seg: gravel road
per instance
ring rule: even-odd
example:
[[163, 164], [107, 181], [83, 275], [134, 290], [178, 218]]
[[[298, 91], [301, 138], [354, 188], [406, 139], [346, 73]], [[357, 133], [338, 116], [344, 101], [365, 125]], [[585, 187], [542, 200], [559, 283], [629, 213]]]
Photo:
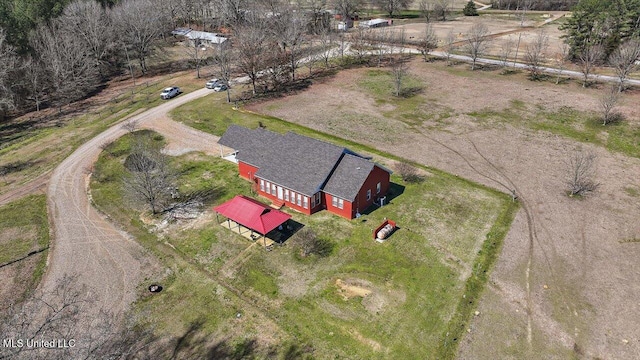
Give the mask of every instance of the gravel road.
[[[87, 287], [87, 296], [91, 296], [98, 302], [82, 313], [83, 318], [91, 319], [99, 309], [107, 310], [116, 316], [122, 314], [136, 298], [136, 287], [144, 278], [144, 274], [156, 264], [152, 256], [147, 255], [142, 247], [127, 235], [115, 227], [91, 206], [88, 196], [89, 171], [101, 152], [100, 145], [113, 141], [127, 132], [118, 123], [84, 144], [60, 164], [53, 172], [49, 181], [48, 192], [48, 207], [53, 235], [52, 245], [48, 260], [48, 269], [43, 280], [42, 287], [45, 292], [49, 293], [53, 291], [60, 280], [67, 275], [77, 276], [79, 284]], [[167, 114], [171, 109], [195, 99], [209, 94], [210, 90], [203, 89], [177, 97], [132, 118], [138, 121], [140, 126], [158, 131], [168, 139], [170, 152], [180, 153], [196, 150], [214, 153], [219, 150], [216, 145], [217, 137], [200, 132], [169, 120]]]

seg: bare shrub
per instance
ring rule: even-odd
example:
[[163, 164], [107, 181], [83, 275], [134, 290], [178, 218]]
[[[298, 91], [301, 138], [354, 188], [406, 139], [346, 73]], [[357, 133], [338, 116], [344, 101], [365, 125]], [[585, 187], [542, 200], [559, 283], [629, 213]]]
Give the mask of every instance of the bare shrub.
[[329, 256], [333, 249], [333, 244], [329, 241], [318, 237], [312, 229], [305, 227], [296, 233], [294, 238], [294, 242], [296, 246], [300, 249], [301, 256], [306, 257], [315, 254], [322, 257]]
[[396, 162], [394, 167], [403, 180], [408, 183], [417, 183], [423, 181], [423, 177], [419, 174], [417, 168], [407, 163], [401, 162]]
[[619, 86], [613, 85], [608, 88], [600, 99], [600, 103], [602, 111], [602, 116], [603, 126], [614, 122], [620, 119], [620, 115], [615, 112], [614, 110], [620, 98]]
[[537, 80], [541, 79], [542, 75], [542, 64], [544, 60], [544, 53], [548, 45], [548, 36], [543, 28], [538, 31], [538, 32], [534, 42], [526, 46], [525, 60], [528, 68], [530, 72], [530, 78], [533, 80]]
[[603, 56], [603, 50], [602, 46], [594, 44], [587, 44], [584, 48], [578, 55], [578, 60], [583, 77], [583, 87], [586, 87], [588, 83], [590, 75]]
[[591, 192], [596, 190], [599, 185], [594, 179], [596, 174], [596, 164], [597, 156], [591, 152], [581, 151], [573, 154], [567, 161], [568, 172], [567, 181], [567, 191], [570, 196], [583, 196]]
[[131, 133], [135, 132], [138, 128], [139, 126], [139, 120], [137, 119], [131, 119], [129, 120], [128, 120], [121, 125], [122, 129], [123, 129]]
[[393, 60], [392, 68], [392, 72], [395, 92], [395, 97], [400, 97], [402, 94], [402, 85], [404, 81], [408, 74], [408, 66], [405, 59], [404, 60], [402, 56]]

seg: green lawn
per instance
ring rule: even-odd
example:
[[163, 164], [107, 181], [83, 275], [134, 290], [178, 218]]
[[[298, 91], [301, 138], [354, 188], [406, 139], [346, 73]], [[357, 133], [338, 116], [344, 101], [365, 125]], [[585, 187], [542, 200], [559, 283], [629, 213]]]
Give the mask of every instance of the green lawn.
[[[248, 334], [262, 344], [255, 351], [261, 358], [274, 347], [288, 350], [291, 343], [304, 344], [302, 354], [312, 350], [313, 358], [405, 358], [409, 359], [454, 358], [457, 343], [486, 281], [486, 273], [491, 267], [517, 207], [507, 196], [433, 169], [423, 183], [406, 184], [396, 175], [392, 176], [395, 197], [390, 204], [351, 222], [323, 211], [308, 217], [291, 211], [293, 219], [309, 227], [334, 246], [330, 256], [301, 258], [297, 249], [289, 242], [268, 252], [218, 225], [211, 213], [194, 225], [170, 229], [161, 235], [151, 234], [139, 219], [139, 212], [122, 199], [118, 174], [124, 171], [122, 164], [125, 154], [107, 150], [97, 163], [91, 187], [94, 200], [99, 207], [136, 235], [174, 271], [166, 279], [168, 294], [180, 293], [179, 289], [191, 289], [181, 302], [174, 296], [146, 297], [136, 307], [141, 314], [160, 312], [166, 315], [153, 324], [160, 334], [179, 336], [172, 328], [183, 329], [196, 319], [203, 320], [201, 335], [212, 338], [226, 337], [233, 344], [245, 344]], [[374, 154], [377, 159], [388, 160], [391, 156], [366, 147], [273, 118], [232, 109], [218, 93], [179, 107], [172, 116], [201, 130], [221, 135], [231, 122], [255, 128], [261, 122], [271, 130], [282, 132], [290, 130]], [[172, 161], [181, 174], [182, 189], [209, 187], [218, 195], [208, 207], [226, 200], [238, 193], [250, 194], [249, 183], [239, 178], [235, 164], [198, 154], [187, 154]], [[401, 228], [384, 244], [374, 243], [371, 232], [385, 217], [397, 220]], [[336, 282], [338, 280], [364, 288], [372, 293], [364, 297], [344, 298]], [[236, 324], [232, 314], [246, 311], [264, 314], [252, 314], [251, 323]], [[205, 306], [222, 311], [192, 315], [191, 310]], [[257, 330], [264, 327], [279, 335], [267, 337]], [[127, 138], [112, 144], [112, 148], [126, 148]], [[443, 345], [446, 334], [454, 339]], [[243, 300], [255, 305], [247, 307]]]
[[12, 280], [15, 285], [21, 284], [20, 288], [15, 288], [14, 291], [23, 295], [16, 296], [15, 292], [12, 297], [18, 300], [25, 296], [37, 287], [45, 269], [49, 239], [49, 230], [46, 205], [46, 197], [42, 195], [31, 195], [0, 207], [0, 265], [24, 258], [30, 253], [36, 251], [42, 251], [29, 257], [36, 259], [33, 268], [23, 268], [22, 264], [25, 260], [13, 264], [18, 274], [14, 279], [5, 279], [5, 284], [10, 284]]

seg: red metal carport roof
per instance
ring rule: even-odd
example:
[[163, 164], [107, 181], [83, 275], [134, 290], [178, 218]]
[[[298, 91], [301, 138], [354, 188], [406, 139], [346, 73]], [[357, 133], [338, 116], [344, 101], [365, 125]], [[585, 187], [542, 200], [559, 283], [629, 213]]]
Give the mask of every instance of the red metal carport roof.
[[288, 214], [272, 208], [258, 201], [241, 195], [237, 195], [232, 199], [218, 206], [214, 207], [214, 211], [244, 226], [260, 233], [264, 235], [271, 231], [292, 217]]

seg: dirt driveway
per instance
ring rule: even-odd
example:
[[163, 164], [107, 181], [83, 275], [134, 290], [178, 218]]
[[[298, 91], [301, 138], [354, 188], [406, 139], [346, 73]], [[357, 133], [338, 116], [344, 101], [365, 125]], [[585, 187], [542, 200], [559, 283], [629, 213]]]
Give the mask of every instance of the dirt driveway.
[[[604, 149], [543, 132], [537, 132], [505, 123], [488, 125], [469, 116], [469, 112], [487, 110], [501, 111], [517, 100], [532, 107], [552, 110], [565, 106], [586, 111], [598, 108], [598, 91], [567, 85], [562, 87], [487, 74], [472, 76], [415, 63], [411, 74], [425, 82], [426, 114], [446, 113], [452, 115], [444, 121], [425, 120], [421, 125], [409, 126], [406, 122], [383, 117], [382, 113], [393, 111], [389, 104], [380, 104], [360, 90], [356, 85], [368, 69], [359, 69], [342, 72], [334, 78], [312, 86], [305, 92], [253, 106], [254, 110], [275, 116], [332, 134], [368, 144], [377, 148], [484, 184], [508, 193], [515, 190], [523, 204], [505, 241], [503, 250], [478, 308], [479, 314], [471, 323], [458, 356], [464, 359], [552, 358], [564, 359], [570, 356], [611, 359], [638, 359], [640, 355], [640, 269], [637, 265], [640, 257], [640, 210], [638, 195], [628, 189], [639, 187], [640, 159], [610, 153]], [[564, 193], [566, 173], [566, 159], [578, 148], [589, 149], [597, 153], [601, 187], [591, 196], [582, 200], [568, 198]], [[630, 121], [638, 121], [638, 95], [631, 94], [622, 110]]]
[[[80, 147], [54, 170], [49, 181], [48, 193], [48, 209], [54, 234], [48, 262], [48, 269], [42, 283], [43, 290], [51, 294], [59, 281], [66, 275], [77, 275], [79, 284], [87, 286], [88, 294], [92, 294], [98, 303], [82, 313], [83, 321], [90, 321], [99, 309], [104, 309], [116, 315], [121, 315], [136, 298], [136, 287], [158, 264], [139, 244], [113, 225], [92, 207], [88, 198], [88, 185], [90, 169], [100, 154], [102, 145], [118, 138], [126, 132], [120, 125], [115, 125]], [[171, 100], [162, 105], [135, 116], [141, 127], [153, 129], [163, 134], [168, 139], [170, 152], [179, 153], [195, 150], [213, 153], [217, 151], [217, 137], [205, 134], [169, 120], [166, 115], [168, 111], [182, 104], [208, 94], [210, 90], [202, 89]]]

